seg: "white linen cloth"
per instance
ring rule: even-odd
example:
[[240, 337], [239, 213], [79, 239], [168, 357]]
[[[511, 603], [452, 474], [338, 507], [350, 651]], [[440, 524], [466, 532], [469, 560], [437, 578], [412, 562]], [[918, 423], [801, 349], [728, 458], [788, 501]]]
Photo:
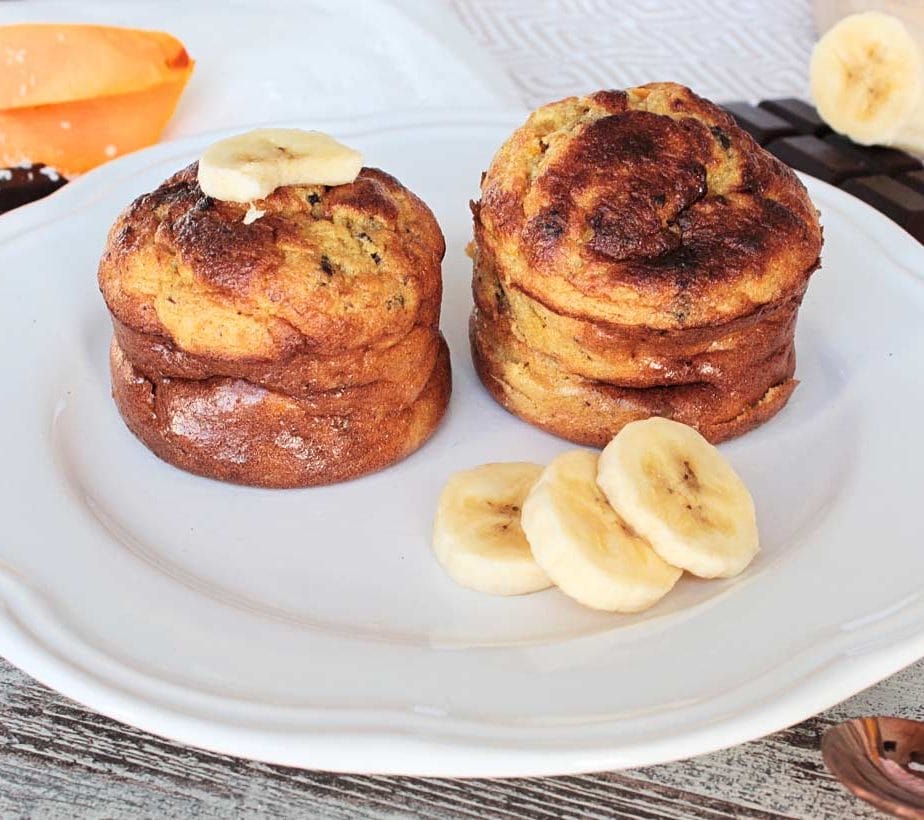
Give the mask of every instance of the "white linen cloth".
[[686, 84], [702, 95], [720, 102], [795, 96], [808, 99], [808, 61], [815, 38], [810, 0], [614, 0], [443, 0], [451, 5], [484, 49], [505, 66], [521, 92], [523, 102], [531, 108], [562, 97], [605, 88], [629, 87], [649, 82], [671, 80]]
[[228, 127], [423, 108], [531, 108], [561, 97], [607, 87], [624, 87], [657, 80], [676, 80], [717, 101], [807, 95], [807, 63], [815, 37], [809, 0], [741, 0], [730, 4], [706, 0], [355, 0], [349, 3], [336, 0], [10, 0], [0, 3], [0, 24], [27, 21], [84, 22], [166, 30], [182, 40], [198, 64], [165, 138]]
[[179, 38], [198, 64], [164, 138], [245, 125], [375, 113], [387, 110], [448, 107], [505, 108], [522, 104], [507, 74], [484, 53], [447, 5], [431, 0], [354, 0], [350, 3], [327, 0], [15, 0], [0, 3], [0, 24], [23, 22], [91, 23], [163, 30]]

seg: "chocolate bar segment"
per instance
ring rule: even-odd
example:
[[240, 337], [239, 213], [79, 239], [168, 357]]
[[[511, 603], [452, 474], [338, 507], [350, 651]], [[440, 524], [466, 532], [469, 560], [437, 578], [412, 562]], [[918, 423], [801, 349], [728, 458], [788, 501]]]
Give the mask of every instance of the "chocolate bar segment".
[[832, 184], [838, 185], [848, 178], [869, 174], [866, 162], [862, 157], [812, 135], [800, 135], [776, 140], [765, 146], [769, 151], [796, 170], [802, 171]]
[[800, 133], [820, 136], [831, 133], [831, 129], [822, 119], [814, 107], [802, 100], [791, 98], [769, 100], [760, 102], [759, 107], [770, 112], [793, 125]]
[[751, 135], [759, 144], [763, 145], [775, 139], [796, 134], [797, 130], [792, 124], [770, 112], [758, 107], [742, 102], [733, 102], [723, 106], [725, 110], [733, 116], [740, 127]]
[[898, 182], [920, 193], [924, 194], [924, 168], [923, 169], [903, 174], [896, 178]]
[[924, 194], [914, 190], [887, 176], [880, 175], [850, 179], [842, 186], [844, 190], [858, 197], [893, 220], [920, 241], [924, 242]]
[[896, 222], [920, 241], [924, 243], [924, 168], [920, 159], [901, 150], [880, 146], [865, 146], [854, 143], [847, 137], [833, 132], [823, 121], [814, 107], [801, 100], [789, 98], [762, 101], [756, 109], [743, 103], [732, 103], [725, 107], [752, 136], [773, 154], [792, 167], [835, 185], [858, 197]]
[[40, 164], [10, 168], [0, 168], [0, 214], [45, 197], [66, 184], [67, 180], [57, 173], [53, 168]]
[[901, 150], [880, 146], [864, 146], [854, 143], [848, 138], [839, 134], [831, 134], [823, 138], [826, 142], [840, 149], [861, 159], [867, 167], [867, 173], [871, 175], [883, 174], [889, 176], [894, 176], [903, 172], [921, 169], [921, 161], [913, 156]]

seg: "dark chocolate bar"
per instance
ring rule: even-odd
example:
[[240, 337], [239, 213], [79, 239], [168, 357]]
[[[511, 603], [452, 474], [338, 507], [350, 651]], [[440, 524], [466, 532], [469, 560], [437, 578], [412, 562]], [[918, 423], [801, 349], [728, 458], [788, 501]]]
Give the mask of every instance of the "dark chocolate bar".
[[836, 146], [841, 150], [860, 159], [866, 166], [868, 174], [873, 175], [883, 174], [889, 176], [894, 176], [907, 171], [913, 171], [921, 168], [921, 161], [906, 152], [896, 149], [880, 146], [864, 146], [853, 143], [848, 137], [838, 134], [831, 134], [823, 138], [825, 142]]
[[743, 102], [733, 102], [723, 106], [735, 119], [738, 125], [752, 136], [759, 144], [764, 145], [772, 140], [798, 133], [796, 128], [789, 122], [768, 111]]
[[902, 174], [896, 177], [897, 181], [904, 185], [924, 194], [924, 169], [920, 169], [909, 173]]
[[888, 176], [878, 175], [851, 179], [844, 183], [843, 189], [861, 199], [893, 220], [920, 241], [924, 243], [924, 195]]
[[924, 168], [920, 159], [904, 151], [887, 147], [858, 145], [845, 136], [833, 132], [823, 121], [814, 107], [801, 100], [789, 98], [763, 101], [757, 107], [736, 101], [723, 107], [735, 117], [739, 125], [770, 151], [793, 168], [833, 184], [858, 197], [892, 219], [924, 243]]
[[50, 167], [40, 164], [10, 168], [0, 168], [0, 214], [42, 198], [48, 195], [66, 184], [67, 180]]
[[809, 174], [832, 184], [838, 185], [848, 178], [870, 174], [866, 161], [858, 152], [849, 152], [836, 145], [811, 135], [799, 135], [776, 140], [765, 146], [769, 151], [795, 169]]
[[815, 108], [805, 101], [793, 98], [768, 100], [759, 103], [759, 107], [770, 112], [793, 125], [800, 133], [821, 136], [831, 133], [831, 129], [820, 116]]

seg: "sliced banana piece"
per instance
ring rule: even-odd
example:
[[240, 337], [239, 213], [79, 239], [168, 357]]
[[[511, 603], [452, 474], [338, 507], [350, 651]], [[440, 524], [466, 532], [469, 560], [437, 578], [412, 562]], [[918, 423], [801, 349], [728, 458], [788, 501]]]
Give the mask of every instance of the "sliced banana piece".
[[560, 455], [547, 466], [523, 503], [522, 525], [536, 561], [565, 593], [584, 605], [601, 610], [629, 613], [646, 609], [658, 601], [675, 585], [683, 572], [661, 559], [646, 541], [629, 526], [612, 508], [596, 483], [597, 454], [577, 449]]
[[825, 33], [814, 47], [809, 69], [811, 93], [820, 115], [835, 130], [862, 144], [900, 145], [918, 151], [924, 149], [924, 52], [912, 32], [896, 17], [879, 12], [864, 12], [845, 17]]
[[479, 591], [501, 595], [518, 595], [542, 590], [551, 586], [551, 581], [534, 560], [520, 523], [520, 515], [523, 502], [542, 470], [541, 466], [529, 462], [487, 464], [452, 475], [440, 495], [434, 526], [433, 550], [442, 567], [460, 585]]
[[759, 549], [755, 507], [747, 487], [716, 448], [691, 427], [662, 418], [652, 418], [627, 424], [601, 453], [596, 480], [610, 503], [631, 526], [649, 541], [652, 547], [665, 561], [703, 578], [728, 577], [738, 574], [751, 562]]
[[218, 200], [241, 203], [251, 203], [267, 196], [277, 188], [288, 185], [339, 185], [354, 182], [362, 167], [362, 154], [340, 143], [328, 135], [320, 132], [295, 129], [266, 128], [254, 130], [219, 141], [207, 148], [200, 158], [198, 169], [198, 181], [203, 193]]

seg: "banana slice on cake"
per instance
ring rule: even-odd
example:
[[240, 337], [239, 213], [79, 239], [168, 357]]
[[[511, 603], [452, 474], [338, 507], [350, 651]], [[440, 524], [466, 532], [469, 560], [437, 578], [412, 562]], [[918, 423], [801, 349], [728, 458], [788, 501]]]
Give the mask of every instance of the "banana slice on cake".
[[198, 169], [198, 181], [203, 193], [218, 200], [240, 203], [251, 203], [267, 196], [277, 188], [288, 185], [339, 185], [353, 182], [362, 168], [362, 154], [340, 143], [328, 135], [320, 132], [295, 129], [266, 128], [254, 130], [219, 141], [207, 148], [200, 158]]
[[451, 577], [460, 585], [483, 592], [501, 595], [515, 595], [538, 591], [550, 587], [552, 582], [534, 560], [520, 524], [521, 509], [525, 498], [542, 471], [539, 465], [521, 462], [488, 464], [454, 474], [447, 483], [439, 499], [433, 534], [433, 550], [439, 562]]
[[629, 526], [612, 508], [597, 485], [597, 454], [579, 449], [561, 454], [547, 466], [523, 504], [522, 525], [536, 561], [566, 594], [588, 607], [615, 612], [636, 612], [652, 606], [674, 586], [683, 572], [661, 559], [646, 541]]
[[862, 144], [896, 145], [918, 151], [924, 150], [924, 52], [912, 32], [896, 17], [879, 12], [865, 12], [847, 16], [825, 33], [814, 48], [810, 65], [811, 93], [820, 114], [833, 129]]
[[609, 502], [632, 527], [649, 541], [652, 547], [665, 561], [703, 578], [728, 577], [738, 574], [752, 561], [759, 548], [755, 510], [752, 498], [743, 482], [719, 452], [691, 427], [662, 418], [652, 418], [627, 424], [600, 455], [597, 481]]

